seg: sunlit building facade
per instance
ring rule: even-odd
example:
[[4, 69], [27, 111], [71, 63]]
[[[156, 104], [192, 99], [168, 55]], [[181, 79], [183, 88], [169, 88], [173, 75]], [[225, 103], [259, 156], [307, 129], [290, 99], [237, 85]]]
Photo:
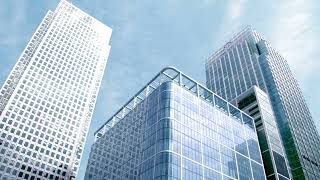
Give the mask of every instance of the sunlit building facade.
[[286, 60], [263, 38], [256, 32], [252, 28], [248, 27], [239, 33], [210, 57], [206, 63], [206, 67], [207, 87], [229, 101], [232, 101], [253, 86], [256, 86], [266, 93], [270, 99], [276, 120], [287, 156], [293, 179], [301, 180], [306, 179], [320, 179], [320, 137], [298, 84], [292, 73]]
[[267, 179], [274, 180], [290, 180], [290, 175], [286, 160], [286, 156], [283, 147], [273, 110], [268, 95], [256, 86], [253, 86], [237, 97], [232, 103], [237, 105], [237, 107], [252, 117], [254, 120], [257, 133], [264, 166]]
[[54, 11], [49, 11], [33, 35], [1, 89], [0, 94], [0, 180], [13, 179], [71, 179], [75, 177], [79, 168], [80, 161], [95, 104], [96, 99], [100, 84], [106, 64], [110, 48], [109, 41], [111, 34], [111, 29], [66, 1], [62, 0]]
[[138, 179], [215, 180], [223, 179], [230, 180], [237, 179], [246, 180], [266, 180], [258, 142], [252, 118], [223, 99], [174, 68], [165, 68], [142, 89], [95, 133], [95, 141], [92, 147], [85, 176], [85, 180], [120, 179]]

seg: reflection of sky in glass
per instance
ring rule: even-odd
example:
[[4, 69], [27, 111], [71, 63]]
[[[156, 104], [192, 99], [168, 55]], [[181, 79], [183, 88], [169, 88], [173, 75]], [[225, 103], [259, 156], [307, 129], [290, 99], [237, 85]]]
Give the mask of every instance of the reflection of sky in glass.
[[[104, 162], [109, 162], [108, 158], [99, 159], [105, 152], [107, 156], [123, 157], [121, 162], [129, 162], [133, 160], [126, 158], [125, 154], [133, 153], [133, 157], [142, 157], [136, 159], [134, 167], [124, 165], [126, 170], [120, 171], [120, 175], [133, 170], [138, 169], [138, 176], [142, 179], [147, 179], [151, 177], [170, 177], [180, 179], [199, 179], [210, 174], [218, 179], [223, 176], [237, 178], [239, 175], [245, 177], [253, 177], [251, 166], [251, 162], [255, 162], [261, 164], [261, 159], [257, 137], [254, 130], [241, 123], [235, 118], [226, 114], [225, 111], [216, 106], [211, 105], [203, 100], [177, 85], [172, 83], [164, 83], [150, 95], [142, 103], [137, 106], [142, 109], [134, 109], [123, 119], [119, 121], [116, 125], [97, 140], [93, 147], [89, 164], [95, 163], [88, 167], [87, 177], [96, 175], [94, 168], [103, 173], [109, 174], [113, 174], [112, 169]], [[117, 131], [117, 129], [127, 129], [121, 127], [136, 120], [141, 126], [137, 127], [138, 132], [137, 137], [133, 137], [126, 135], [131, 133], [129, 128], [127, 132]], [[137, 149], [136, 153], [131, 151], [128, 144], [122, 142], [127, 142], [131, 138], [136, 139]], [[262, 171], [255, 172], [264, 178], [264, 172], [260, 164]], [[147, 118], [136, 119], [137, 114], [141, 114]], [[113, 153], [112, 149], [116, 149], [122, 147], [121, 151], [117, 151], [118, 154]], [[120, 141], [121, 145], [117, 145], [114, 141]], [[94, 165], [97, 163], [100, 164], [101, 169]], [[212, 115], [207, 117], [207, 112]], [[156, 116], [156, 122], [152, 117]], [[115, 133], [119, 134], [108, 137]], [[117, 137], [119, 140], [112, 140]], [[152, 124], [147, 122], [152, 120]], [[135, 129], [135, 126], [130, 129]], [[241, 140], [236, 141], [237, 138]]]

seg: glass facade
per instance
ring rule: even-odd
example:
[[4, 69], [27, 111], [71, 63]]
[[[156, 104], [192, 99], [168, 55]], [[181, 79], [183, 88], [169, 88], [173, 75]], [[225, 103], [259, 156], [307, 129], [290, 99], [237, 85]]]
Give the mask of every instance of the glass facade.
[[225, 46], [209, 57], [206, 63], [206, 73], [207, 87], [218, 94], [222, 97], [229, 101], [234, 99], [250, 88], [255, 85], [266, 92], [266, 85], [261, 68], [259, 64], [259, 56], [257, 55], [256, 40], [261, 37], [257, 34], [253, 34], [250, 28], [244, 30], [237, 35], [225, 45]]
[[[201, 179], [216, 180], [220, 179], [261, 180], [266, 180], [257, 137], [253, 123], [253, 119], [232, 105], [174, 69], [169, 68], [161, 73], [168, 75], [167, 71], [175, 71], [171, 78], [162, 82], [140, 102], [131, 108], [122, 108], [131, 110], [119, 119], [120, 111], [96, 132], [96, 140], [92, 147], [86, 172], [85, 179], [175, 179], [194, 180]], [[154, 82], [146, 87], [155, 87]], [[184, 81], [182, 77], [186, 78], [189, 82]]]
[[320, 144], [320, 137], [298, 84], [291, 72], [289, 66], [284, 58], [265, 40], [250, 27], [243, 30], [222, 48], [208, 58], [206, 65], [207, 87], [216, 92], [221, 96], [231, 101], [254, 85], [258, 87], [268, 94], [270, 99], [277, 123], [287, 156], [293, 179], [301, 180], [306, 179], [320, 179]]
[[236, 98], [235, 102], [241, 110], [245, 112], [253, 118], [254, 120], [260, 146], [260, 148], [267, 178], [267, 179], [274, 180], [281, 179], [285, 180], [290, 179], [290, 176], [286, 160], [282, 142], [280, 138], [279, 131], [276, 122], [273, 110], [268, 95], [258, 88], [258, 87], [254, 86]]
[[90, 123], [98, 91], [107, 60], [107, 56], [110, 50], [109, 41], [111, 34], [111, 29], [66, 1], [61, 1], [54, 12], [49, 11], [32, 37], [0, 91], [0, 180], [15, 179], [70, 179], [76, 176]]

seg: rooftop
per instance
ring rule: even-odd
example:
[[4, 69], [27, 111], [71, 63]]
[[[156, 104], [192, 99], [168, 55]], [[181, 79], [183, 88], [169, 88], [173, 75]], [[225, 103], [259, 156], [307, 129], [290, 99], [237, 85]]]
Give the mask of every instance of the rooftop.
[[236, 43], [238, 39], [239, 39], [249, 32], [254, 32], [253, 28], [250, 26], [246, 26], [246, 27], [236, 34], [227, 42], [219, 49], [212, 54], [206, 59], [206, 63], [208, 63], [215, 60], [218, 57], [225, 52], [225, 50], [230, 48], [232, 44], [234, 44], [235, 41]]
[[208, 89], [191, 78], [184, 74], [180, 71], [173, 67], [167, 67], [163, 69], [137, 93], [123, 106], [103, 125], [95, 132], [95, 141], [101, 137], [107, 131], [111, 128], [118, 122], [125, 117], [128, 113], [134, 109], [136, 105], [137, 105], [145, 99], [156, 89], [163, 83], [168, 81], [173, 82], [191, 92], [198, 97], [215, 106], [223, 110], [229, 115], [242, 120], [243, 123], [249, 125], [253, 130], [254, 128], [252, 118], [236, 107]]

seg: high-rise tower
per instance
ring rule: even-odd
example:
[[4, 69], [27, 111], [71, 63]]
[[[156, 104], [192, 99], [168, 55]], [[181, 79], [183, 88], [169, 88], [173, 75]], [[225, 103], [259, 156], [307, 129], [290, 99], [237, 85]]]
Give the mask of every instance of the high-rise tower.
[[110, 49], [109, 42], [112, 30], [103, 24], [66, 1], [62, 0], [54, 12], [49, 11], [35, 32], [1, 89], [0, 96], [0, 179], [68, 179], [74, 177], [77, 173], [86, 138], [100, 85]]
[[292, 73], [286, 60], [265, 40], [257, 33], [253, 29], [249, 27], [239, 33], [222, 48], [208, 58], [206, 65], [207, 87], [231, 102], [243, 93], [255, 85], [267, 93], [271, 101], [272, 107], [288, 159], [292, 174], [293, 179], [320, 179], [320, 137], [298, 84]]

